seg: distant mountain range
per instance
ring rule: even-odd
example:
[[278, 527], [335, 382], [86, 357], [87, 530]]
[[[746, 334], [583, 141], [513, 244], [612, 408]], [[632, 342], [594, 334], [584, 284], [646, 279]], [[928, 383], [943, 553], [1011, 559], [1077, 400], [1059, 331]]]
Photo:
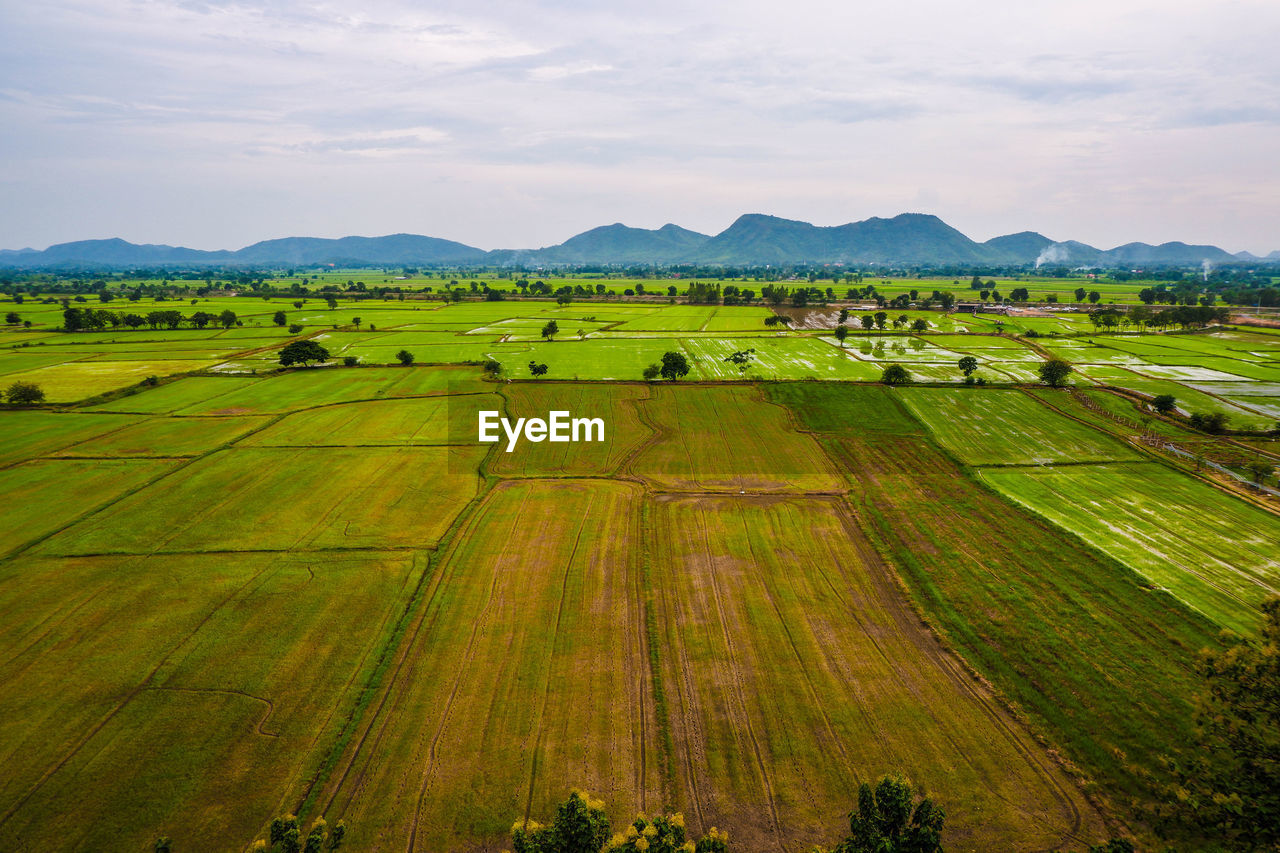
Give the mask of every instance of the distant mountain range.
[[720, 234], [710, 236], [669, 224], [654, 230], [628, 227], [619, 223], [591, 229], [555, 246], [526, 250], [484, 250], [449, 240], [411, 234], [333, 239], [295, 237], [263, 241], [235, 251], [208, 251], [162, 245], [137, 245], [117, 238], [56, 244], [45, 250], [0, 250], [0, 266], [34, 268], [232, 265], [252, 266], [371, 265], [406, 266], [460, 265], [521, 266], [684, 264], [751, 266], [815, 263], [852, 265], [1137, 267], [1243, 263], [1280, 263], [1280, 250], [1261, 258], [1246, 252], [1231, 254], [1217, 247], [1173, 242], [1157, 245], [1130, 243], [1106, 251], [1075, 241], [1055, 241], [1030, 230], [977, 243], [933, 215], [906, 213], [889, 219], [874, 218], [829, 228], [760, 214], [744, 214]]

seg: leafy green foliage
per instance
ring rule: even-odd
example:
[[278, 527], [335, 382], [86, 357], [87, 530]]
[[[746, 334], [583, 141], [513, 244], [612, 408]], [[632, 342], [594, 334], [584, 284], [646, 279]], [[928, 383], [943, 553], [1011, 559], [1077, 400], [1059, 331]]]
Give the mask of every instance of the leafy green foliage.
[[534, 377], [543, 376], [548, 372], [548, 365], [544, 363], [540, 364], [531, 360], [528, 365], [529, 371]]
[[673, 351], [663, 353], [660, 373], [663, 378], [675, 381], [689, 373], [690, 367], [686, 355]]
[[753, 347], [743, 351], [735, 351], [724, 359], [725, 362], [733, 364], [737, 366], [740, 372], [744, 372], [748, 369], [754, 357], [756, 351]]
[[302, 836], [298, 820], [294, 815], [288, 814], [272, 820], [269, 829], [268, 840], [258, 840], [251, 847], [252, 853], [264, 853], [269, 850], [281, 853], [321, 853], [325, 850], [333, 851], [341, 848], [345, 839], [346, 825], [340, 820], [331, 830], [323, 818], [317, 818], [305, 837]]
[[728, 848], [728, 835], [714, 827], [703, 837], [695, 842], [687, 837], [683, 814], [658, 815], [651, 818], [639, 815], [621, 831], [610, 835], [610, 822], [604, 811], [604, 804], [579, 791], [575, 791], [558, 807], [555, 821], [549, 826], [530, 821], [519, 821], [511, 828], [514, 853], [599, 853], [603, 851], [624, 851], [628, 853], [725, 853]]
[[881, 378], [882, 383], [888, 385], [900, 385], [912, 382], [912, 378], [909, 372], [902, 365], [896, 364], [888, 366], [883, 372]]
[[961, 370], [965, 377], [970, 377], [972, 373], [978, 369], [979, 364], [976, 358], [972, 356], [965, 356], [959, 359], [958, 364], [959, 369]]
[[279, 363], [283, 366], [290, 366], [294, 364], [300, 364], [305, 365], [310, 362], [320, 362], [327, 361], [330, 355], [327, 349], [312, 340], [293, 341], [282, 348], [279, 354]]
[[1170, 394], [1162, 394], [1154, 397], [1151, 404], [1155, 411], [1161, 414], [1169, 414], [1175, 410], [1177, 401], [1174, 395]]
[[44, 401], [45, 393], [41, 387], [34, 383], [22, 381], [15, 381], [6, 388], [5, 394], [11, 403], [22, 405], [38, 404]]
[[834, 848], [833, 853], [941, 853], [941, 833], [945, 817], [945, 812], [925, 796], [917, 805], [911, 784], [900, 777], [882, 777], [874, 789], [866, 782], [859, 786], [857, 810], [850, 813], [850, 836]]
[[1052, 358], [1041, 363], [1037, 370], [1041, 381], [1053, 387], [1062, 387], [1073, 369], [1071, 364], [1062, 359]]
[[415, 356], [412, 353], [405, 349], [401, 349], [396, 355], [397, 360], [404, 366], [409, 366], [413, 364], [415, 360]]
[[1199, 742], [1193, 754], [1181, 762], [1167, 760], [1177, 779], [1165, 789], [1165, 803], [1157, 812], [1163, 831], [1175, 825], [1190, 826], [1230, 850], [1274, 849], [1280, 845], [1280, 596], [1272, 596], [1262, 603], [1263, 622], [1259, 639], [1226, 633], [1227, 647], [1220, 651], [1205, 650], [1196, 666], [1206, 685], [1195, 714]]
[[548, 340], [552, 340], [559, 330], [558, 324], [555, 320], [551, 320], [541, 328], [541, 338]]

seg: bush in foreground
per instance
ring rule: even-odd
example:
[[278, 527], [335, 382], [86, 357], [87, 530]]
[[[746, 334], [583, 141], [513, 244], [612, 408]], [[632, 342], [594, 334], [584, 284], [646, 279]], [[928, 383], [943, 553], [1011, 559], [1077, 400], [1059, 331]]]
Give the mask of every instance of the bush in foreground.
[[882, 373], [881, 382], [887, 385], [900, 385], [912, 382], [912, 378], [909, 372], [902, 365], [894, 364], [887, 367]]
[[512, 840], [515, 853], [599, 853], [603, 851], [623, 851], [641, 853], [723, 853], [727, 850], [728, 835], [713, 828], [696, 843], [687, 837], [681, 814], [659, 815], [651, 818], [641, 815], [619, 832], [613, 833], [602, 802], [575, 790], [564, 803], [559, 804], [554, 822], [548, 826], [531, 821], [519, 821], [512, 827]]
[[6, 389], [5, 393], [10, 403], [21, 405], [39, 404], [45, 400], [45, 393], [41, 387], [33, 382], [15, 381]]

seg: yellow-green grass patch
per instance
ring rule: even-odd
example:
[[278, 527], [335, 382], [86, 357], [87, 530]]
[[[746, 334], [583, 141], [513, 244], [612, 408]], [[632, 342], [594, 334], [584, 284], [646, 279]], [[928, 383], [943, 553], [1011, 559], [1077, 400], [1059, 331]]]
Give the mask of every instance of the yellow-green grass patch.
[[478, 443], [478, 412], [483, 409], [499, 410], [502, 400], [497, 394], [465, 394], [467, 395], [400, 399], [387, 399], [322, 406], [290, 414], [239, 443], [241, 447], [369, 446], [413, 446]]
[[96, 509], [110, 505], [126, 493], [163, 474], [177, 463], [169, 460], [135, 459], [97, 459], [91, 460], [41, 459], [25, 462], [0, 471], [0, 494], [4, 494], [6, 510], [0, 520], [0, 556], [12, 553], [42, 537], [57, 531]]
[[735, 843], [748, 850], [799, 849], [816, 841], [841, 837], [851, 790], [888, 772], [901, 772], [929, 791], [947, 790], [949, 848], [994, 849], [1014, 838], [1029, 849], [1053, 849], [1072, 836], [1101, 833], [1101, 821], [1057, 764], [936, 641], [904, 600], [894, 573], [878, 560], [837, 498], [667, 496], [656, 499], [652, 521], [654, 585], [680, 790], [679, 804], [694, 827], [729, 826]]
[[144, 849], [165, 834], [181, 849], [200, 849], [216, 839], [252, 840], [272, 816], [292, 809], [352, 710], [425, 564], [421, 554], [364, 552], [323, 555], [258, 554], [22, 559], [0, 568], [0, 640], [6, 650], [0, 669], [0, 787], [0, 847], [7, 849]]
[[476, 469], [487, 448], [459, 447], [375, 448], [248, 448], [224, 450], [195, 461], [176, 473], [111, 505], [105, 510], [40, 544], [41, 553], [62, 555], [109, 553], [195, 552], [210, 551], [432, 547], [478, 488]]
[[1075, 466], [1039, 469], [984, 469], [980, 476], [1009, 499], [1036, 512], [1062, 528], [1076, 534], [1223, 627], [1246, 633], [1256, 630], [1258, 605], [1266, 596], [1280, 591], [1280, 518], [1187, 475], [1156, 463], [1119, 466]]
[[84, 361], [68, 362], [10, 375], [8, 379], [34, 383], [42, 388], [48, 402], [74, 402], [132, 385], [150, 376], [162, 377], [211, 367], [216, 362], [204, 360], [175, 360], [142, 361]]
[[742, 491], [825, 492], [843, 489], [842, 479], [810, 436], [795, 431], [785, 409], [765, 401], [756, 387], [714, 386], [655, 387], [652, 397], [639, 403], [644, 420], [659, 434], [630, 465], [630, 470], [658, 489], [683, 491], [724, 490]]
[[1135, 450], [1108, 434], [1069, 418], [1019, 390], [967, 390], [900, 388], [901, 399], [942, 445], [968, 465], [1028, 465], [1032, 464], [1139, 460], [1144, 458]]
[[429, 589], [400, 668], [384, 682], [385, 705], [381, 697], [317, 802], [319, 808], [360, 828], [362, 843], [372, 849], [400, 848], [409, 843], [422, 850], [498, 849], [508, 841], [512, 820], [549, 815], [573, 784], [605, 796], [615, 822], [663, 805], [657, 735], [640, 591], [639, 486], [627, 483], [566, 479], [553, 481], [508, 481], [497, 486], [460, 530]]

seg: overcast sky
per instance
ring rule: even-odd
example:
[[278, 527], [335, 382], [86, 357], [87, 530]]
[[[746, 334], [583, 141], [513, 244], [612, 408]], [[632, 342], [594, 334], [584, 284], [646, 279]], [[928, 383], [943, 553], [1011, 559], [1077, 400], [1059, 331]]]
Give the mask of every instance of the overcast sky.
[[667, 222], [715, 234], [744, 212], [759, 212], [830, 225], [907, 211], [935, 213], [976, 240], [1025, 229], [1108, 248], [1130, 240], [1205, 242], [1262, 253], [1280, 248], [1280, 7], [1276, 0], [1083, 0], [822, 2], [734, 0], [698, 2], [580, 0], [501, 2], [202, 2], [198, 0], [0, 0], [0, 249], [110, 236], [210, 249], [233, 248], [271, 237], [412, 232], [453, 239], [488, 249], [551, 245], [598, 224], [658, 227]]

